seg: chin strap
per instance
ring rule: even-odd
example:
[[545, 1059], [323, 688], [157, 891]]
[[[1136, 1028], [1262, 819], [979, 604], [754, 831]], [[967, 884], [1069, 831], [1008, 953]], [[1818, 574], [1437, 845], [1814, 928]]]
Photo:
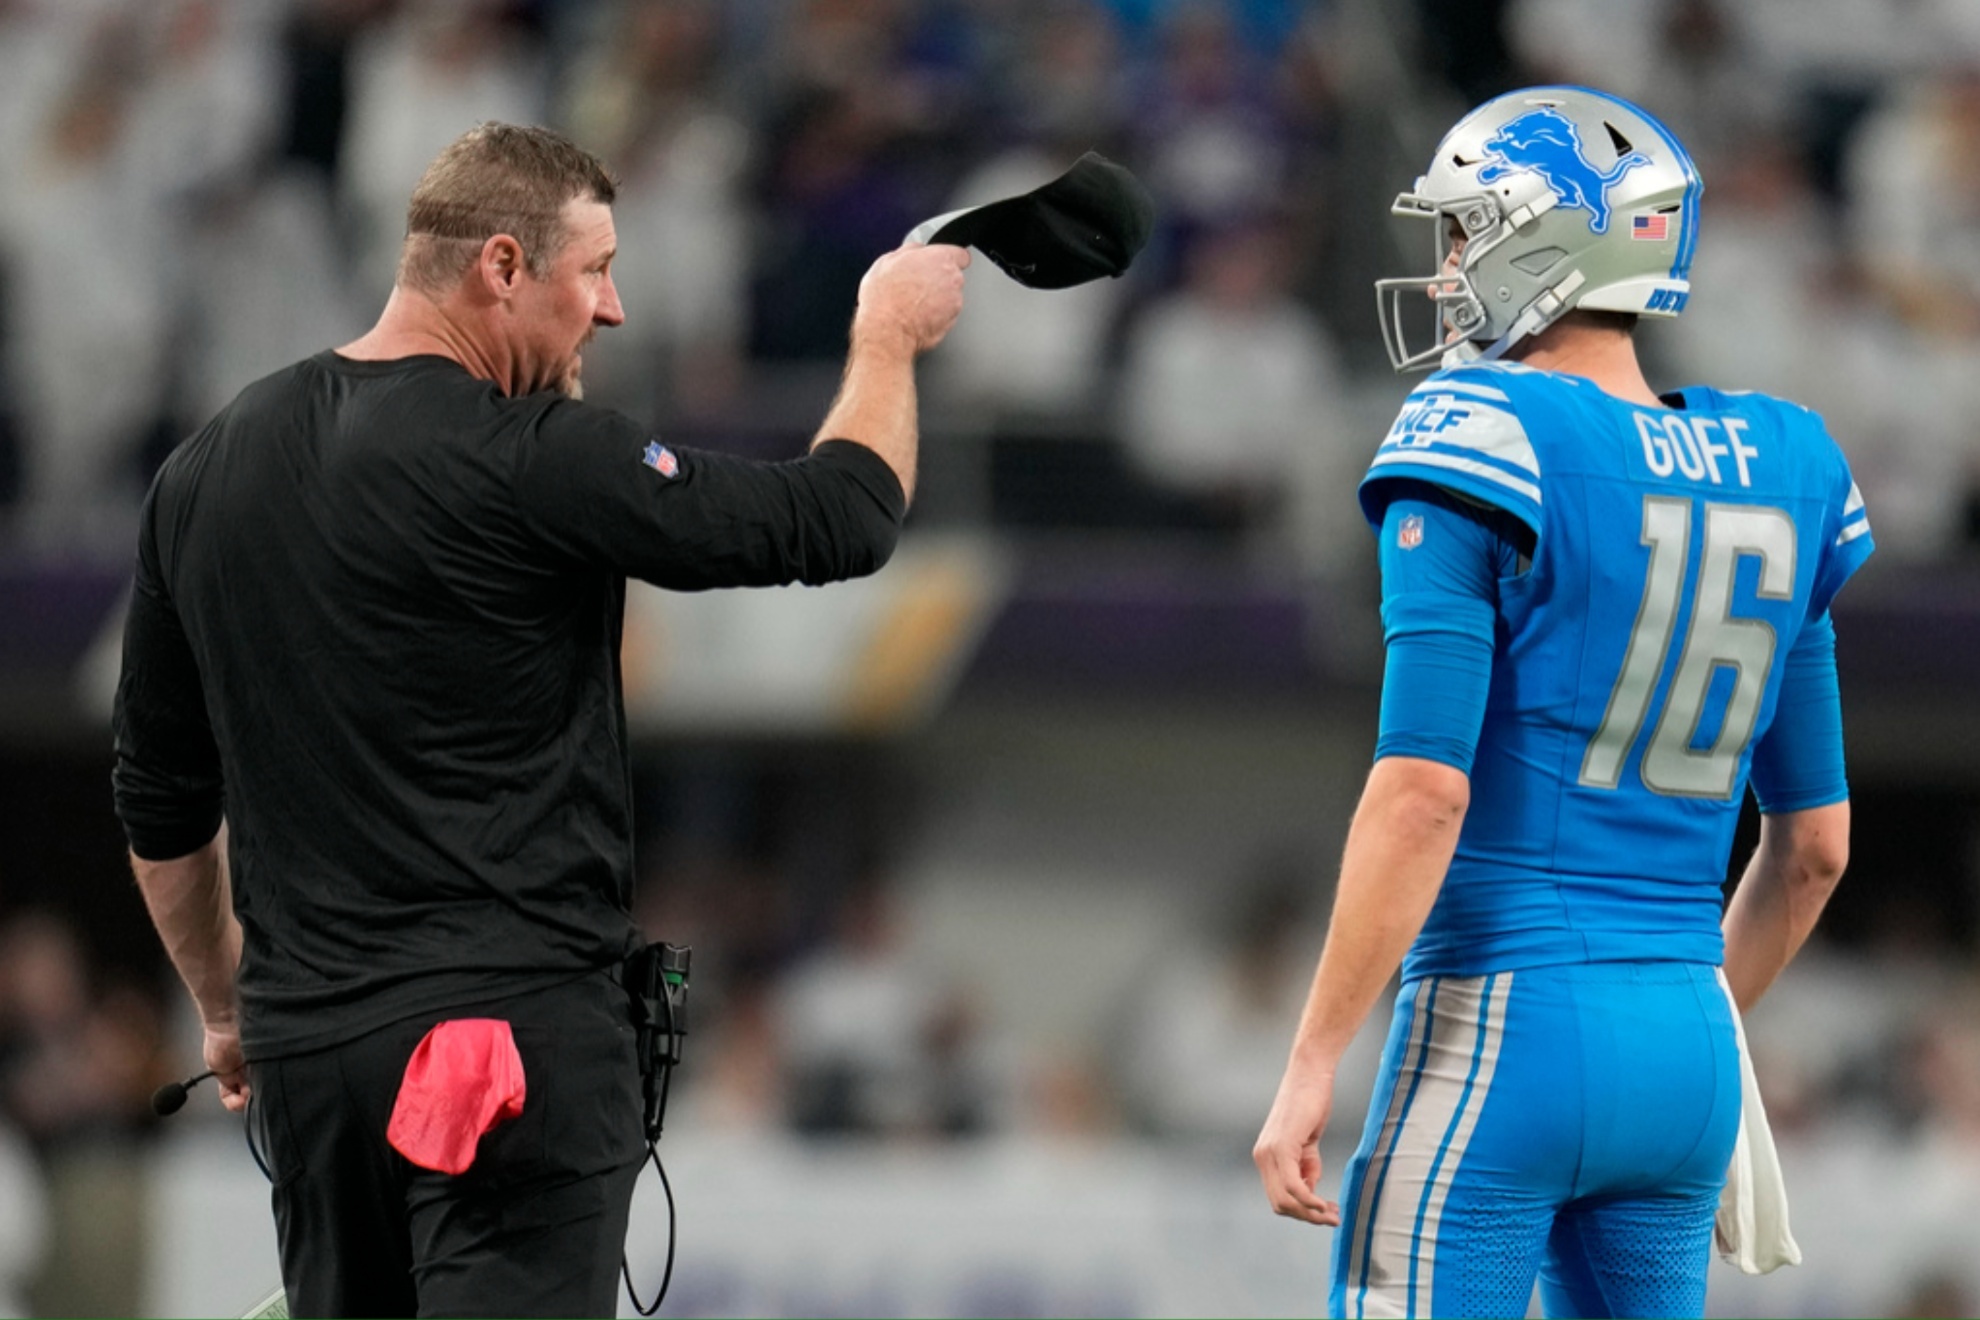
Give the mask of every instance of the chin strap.
[[1543, 330], [1570, 309], [1569, 300], [1586, 281], [1585, 275], [1576, 269], [1558, 284], [1544, 291], [1529, 303], [1505, 334], [1482, 350], [1467, 341], [1455, 346], [1444, 355], [1443, 365], [1448, 368], [1472, 361], [1497, 361], [1518, 342]]

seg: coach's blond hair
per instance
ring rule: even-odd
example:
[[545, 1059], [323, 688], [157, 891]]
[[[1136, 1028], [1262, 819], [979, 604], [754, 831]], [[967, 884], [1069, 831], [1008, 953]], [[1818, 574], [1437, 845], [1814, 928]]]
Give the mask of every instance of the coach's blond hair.
[[426, 292], [440, 292], [460, 278], [490, 237], [505, 233], [520, 243], [528, 270], [541, 279], [565, 241], [563, 210], [571, 200], [587, 199], [610, 205], [616, 198], [617, 182], [598, 158], [561, 135], [547, 129], [486, 122], [457, 138], [430, 163], [412, 194], [397, 279], [401, 285]]

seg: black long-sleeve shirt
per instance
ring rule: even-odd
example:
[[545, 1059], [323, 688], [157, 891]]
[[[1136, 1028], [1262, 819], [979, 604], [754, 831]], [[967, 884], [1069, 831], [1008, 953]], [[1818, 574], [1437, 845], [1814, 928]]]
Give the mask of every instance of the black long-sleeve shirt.
[[628, 752], [618, 660], [626, 575], [676, 589], [825, 582], [875, 571], [892, 552], [905, 506], [890, 467], [864, 445], [834, 440], [791, 462], [767, 464], [665, 446], [628, 417], [547, 393], [511, 399], [443, 357], [357, 363], [326, 352], [256, 383], [168, 459], [145, 502], [116, 711], [115, 805], [137, 856], [163, 860], [196, 851], [227, 817], [235, 908], [246, 935], [240, 975], [244, 1046], [251, 1059], [332, 1045], [394, 1020], [560, 979], [619, 960], [634, 941]]

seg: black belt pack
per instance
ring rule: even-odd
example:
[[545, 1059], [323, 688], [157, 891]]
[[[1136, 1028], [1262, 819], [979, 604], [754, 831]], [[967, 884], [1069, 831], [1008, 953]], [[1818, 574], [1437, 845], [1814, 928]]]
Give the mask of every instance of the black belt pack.
[[643, 1084], [645, 1133], [649, 1144], [660, 1139], [671, 1069], [680, 1061], [687, 1028], [686, 1001], [691, 949], [658, 942], [641, 947], [625, 960], [624, 981], [637, 1034], [637, 1049]]

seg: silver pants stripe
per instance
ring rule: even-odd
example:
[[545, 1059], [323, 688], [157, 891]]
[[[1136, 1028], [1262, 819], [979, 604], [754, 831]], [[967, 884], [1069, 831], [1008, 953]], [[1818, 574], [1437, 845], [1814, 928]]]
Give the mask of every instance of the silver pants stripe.
[[1351, 1314], [1355, 1312], [1357, 1295], [1366, 1272], [1370, 1217], [1382, 1195], [1392, 1149], [1410, 1100], [1409, 1081], [1414, 1072], [1413, 1052], [1424, 1032], [1432, 999], [1431, 987], [1421, 987], [1416, 999], [1403, 1063], [1392, 1083], [1391, 1097], [1375, 1144], [1362, 1171], [1362, 1186], [1354, 1218], [1343, 1225], [1341, 1231], [1352, 1232], [1346, 1284], [1348, 1295], [1347, 1306]]
[[1512, 974], [1501, 973], [1494, 977], [1437, 978], [1424, 1049], [1426, 1007], [1431, 1003], [1431, 986], [1421, 991], [1400, 1077], [1381, 1137], [1381, 1176], [1373, 1199], [1363, 1206], [1368, 1223], [1355, 1226], [1363, 1258], [1350, 1279], [1350, 1313], [1366, 1318], [1430, 1313], [1437, 1239], [1445, 1203], [1474, 1130], [1499, 1059]]
[[1441, 1166], [1433, 1172], [1432, 1181], [1425, 1191], [1416, 1247], [1418, 1274], [1413, 1291], [1416, 1312], [1430, 1312], [1438, 1241], [1443, 1209], [1490, 1088], [1502, 1046], [1505, 1017], [1513, 978], [1509, 972], [1487, 981], [1485, 1017], [1467, 1097], [1462, 1100], [1458, 1121], [1445, 1143]]

